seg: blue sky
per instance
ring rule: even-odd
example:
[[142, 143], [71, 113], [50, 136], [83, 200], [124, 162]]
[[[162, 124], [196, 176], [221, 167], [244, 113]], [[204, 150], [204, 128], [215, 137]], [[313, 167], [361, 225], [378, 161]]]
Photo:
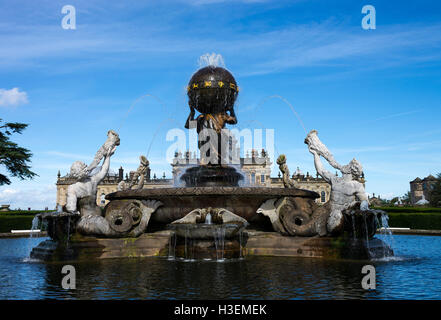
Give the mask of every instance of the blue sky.
[[[121, 144], [110, 165], [115, 170], [121, 165], [128, 169], [136, 169], [139, 154], [148, 154], [153, 172], [171, 177], [170, 167], [165, 161], [165, 152], [170, 143], [164, 139], [168, 130], [183, 127], [188, 111], [185, 87], [192, 74], [198, 67], [198, 59], [202, 54], [215, 52], [223, 56], [227, 68], [234, 74], [241, 89], [236, 107], [240, 128], [269, 128], [275, 130], [275, 151], [286, 154], [292, 172], [298, 166], [305, 172], [315, 173], [312, 158], [303, 142], [306, 134], [289, 106], [280, 99], [268, 97], [277, 95], [292, 104], [308, 131], [314, 128], [339, 162], [346, 163], [355, 157], [364, 165], [367, 191], [387, 197], [400, 196], [409, 190], [409, 180], [441, 172], [441, 3], [434, 1], [327, 1], [323, 0], [299, 1], [204, 0], [188, 1], [45, 1], [0, 1], [0, 117], [7, 121], [29, 123], [28, 130], [12, 139], [33, 151], [32, 168], [40, 176], [32, 181], [13, 180], [12, 185], [0, 187], [0, 203], [11, 203], [13, 208], [41, 208], [55, 205], [55, 183], [58, 170], [65, 174], [75, 160], [91, 161], [94, 154], [106, 138], [107, 129], [119, 130]], [[376, 30], [361, 29], [362, 8], [366, 3], [376, 7]], [[76, 30], [63, 30], [61, 8], [68, 3], [76, 8]], [[135, 99], [147, 94], [152, 95], [142, 99], [128, 112]]]

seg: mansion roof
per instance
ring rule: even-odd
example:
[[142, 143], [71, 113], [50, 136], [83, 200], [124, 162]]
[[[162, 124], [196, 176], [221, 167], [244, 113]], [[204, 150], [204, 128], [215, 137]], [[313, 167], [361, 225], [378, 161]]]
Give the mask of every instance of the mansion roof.
[[422, 179], [418, 177], [414, 179], [414, 180], [410, 182], [411, 184], [414, 183], [419, 183], [431, 181], [436, 181], [437, 179], [432, 175], [430, 175], [428, 176], [423, 179]]

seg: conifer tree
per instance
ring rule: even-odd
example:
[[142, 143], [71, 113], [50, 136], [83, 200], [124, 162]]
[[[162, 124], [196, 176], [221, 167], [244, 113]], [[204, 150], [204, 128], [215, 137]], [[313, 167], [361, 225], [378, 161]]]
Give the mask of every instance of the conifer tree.
[[[28, 149], [19, 146], [18, 144], [11, 141], [10, 136], [15, 133], [20, 134], [29, 125], [21, 123], [5, 123], [0, 117], [0, 169], [6, 169], [6, 173], [13, 177], [17, 177], [23, 180], [26, 179], [33, 179], [37, 174], [31, 171], [29, 165], [32, 154]], [[11, 183], [10, 179], [4, 174], [0, 173], [0, 185], [9, 184]]]
[[430, 202], [431, 206], [437, 207], [441, 207], [441, 174], [440, 172], [437, 176], [437, 180], [432, 189], [430, 192]]

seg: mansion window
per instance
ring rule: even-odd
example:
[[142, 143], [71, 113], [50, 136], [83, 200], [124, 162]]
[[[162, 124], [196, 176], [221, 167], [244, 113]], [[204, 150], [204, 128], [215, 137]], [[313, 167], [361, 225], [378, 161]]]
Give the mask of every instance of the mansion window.
[[101, 204], [105, 204], [105, 195], [103, 192], [100, 197], [100, 202]]
[[263, 173], [261, 176], [261, 183], [265, 183], [265, 176]]
[[321, 201], [322, 203], [326, 202], [326, 195], [325, 191], [322, 191], [321, 194]]

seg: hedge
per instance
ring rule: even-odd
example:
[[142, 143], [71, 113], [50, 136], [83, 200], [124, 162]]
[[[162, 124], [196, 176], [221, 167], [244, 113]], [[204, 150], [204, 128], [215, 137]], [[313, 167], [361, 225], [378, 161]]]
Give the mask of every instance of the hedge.
[[32, 225], [32, 221], [34, 217], [34, 215], [12, 215], [0, 214], [0, 233], [7, 233], [11, 231], [12, 230], [30, 230]]
[[387, 212], [389, 217], [389, 226], [394, 227], [415, 229], [430, 230], [441, 230], [441, 208], [425, 208], [415, 207], [417, 208], [409, 207], [384, 207], [378, 208]]
[[32, 225], [32, 221], [35, 215], [39, 213], [50, 212], [55, 210], [44, 211], [46, 210], [10, 210], [12, 211], [0, 212], [0, 233], [8, 233], [12, 230], [30, 230]]
[[11, 210], [9, 211], [0, 211], [0, 217], [4, 215], [10, 216], [15, 215], [25, 216], [28, 215], [34, 215], [39, 213], [52, 212], [56, 210], [47, 210], [49, 211], [41, 210]]
[[429, 207], [377, 207], [374, 209], [380, 209], [385, 211], [389, 213], [414, 213], [412, 214], [418, 213], [416, 214], [425, 213], [437, 213], [441, 214], [441, 208]]
[[[376, 208], [386, 211], [389, 217], [389, 227], [397, 227], [428, 230], [441, 230], [441, 208], [423, 208], [401, 207], [384, 207], [380, 208]], [[9, 212], [0, 212], [0, 233], [10, 232], [12, 230], [27, 230], [31, 228], [33, 218], [35, 214], [46, 211], [9, 211]]]

